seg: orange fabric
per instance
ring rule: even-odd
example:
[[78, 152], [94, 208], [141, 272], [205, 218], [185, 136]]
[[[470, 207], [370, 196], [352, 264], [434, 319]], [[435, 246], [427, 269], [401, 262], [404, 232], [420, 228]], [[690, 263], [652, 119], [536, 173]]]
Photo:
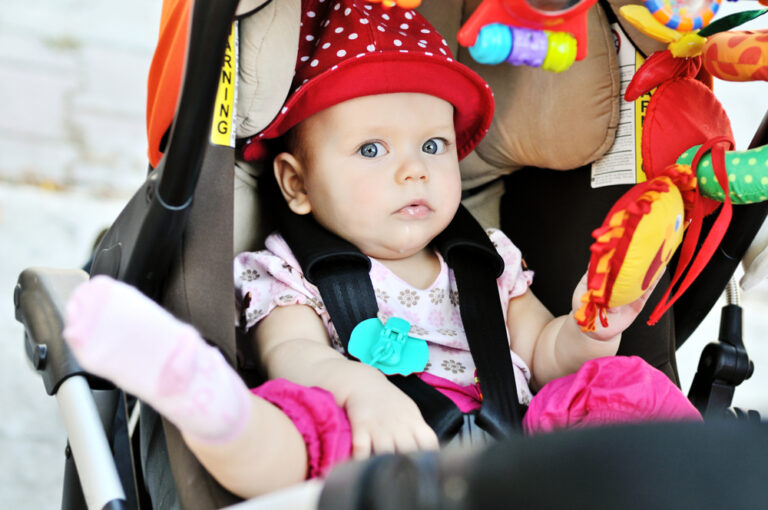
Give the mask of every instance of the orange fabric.
[[180, 91], [188, 36], [188, 28], [191, 4], [190, 0], [164, 0], [163, 4], [158, 41], [150, 68], [148, 79], [147, 106], [146, 115], [148, 143], [148, 157], [153, 168], [160, 162], [162, 155], [160, 148], [161, 139], [172, 123]]
[[761, 80], [768, 81], [768, 30], [760, 30], [758, 31], [743, 31], [721, 32], [710, 36], [705, 43], [702, 54], [706, 68], [717, 78], [730, 81], [748, 81]]

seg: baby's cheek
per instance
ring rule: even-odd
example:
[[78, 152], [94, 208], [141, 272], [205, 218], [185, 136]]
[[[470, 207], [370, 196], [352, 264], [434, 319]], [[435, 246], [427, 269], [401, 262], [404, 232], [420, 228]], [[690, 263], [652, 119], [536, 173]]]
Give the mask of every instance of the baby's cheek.
[[372, 207], [376, 206], [377, 203], [381, 201], [382, 191], [381, 187], [373, 182], [365, 183], [355, 187], [355, 190], [352, 191], [356, 204], [366, 209]]

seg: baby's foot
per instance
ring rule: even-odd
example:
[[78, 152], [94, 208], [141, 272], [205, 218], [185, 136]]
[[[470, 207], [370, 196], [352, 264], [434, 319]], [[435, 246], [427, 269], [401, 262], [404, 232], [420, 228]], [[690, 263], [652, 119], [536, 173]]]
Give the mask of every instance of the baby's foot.
[[97, 276], [76, 288], [67, 306], [64, 336], [79, 363], [88, 371], [106, 379], [146, 402], [174, 423], [184, 432], [206, 441], [226, 441], [235, 437], [244, 429], [249, 413], [251, 395], [240, 378], [228, 364], [218, 350], [206, 344], [194, 328], [181, 322], [133, 287], [102, 276]]

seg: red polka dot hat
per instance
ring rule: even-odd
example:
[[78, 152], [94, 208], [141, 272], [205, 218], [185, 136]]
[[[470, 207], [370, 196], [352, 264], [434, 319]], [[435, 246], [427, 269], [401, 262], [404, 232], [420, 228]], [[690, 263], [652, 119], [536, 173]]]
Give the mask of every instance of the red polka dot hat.
[[[385, 93], [414, 92], [429, 94], [450, 102], [455, 108], [454, 119], [459, 160], [470, 153], [485, 135], [492, 119], [494, 103], [489, 86], [473, 71], [454, 60], [445, 40], [418, 12], [397, 7], [390, 9], [361, 0], [303, 0], [299, 48], [295, 74], [289, 98], [275, 119], [252, 140], [275, 138], [311, 115], [341, 102], [358, 97]], [[245, 148], [245, 157], [249, 160], [249, 149], [257, 154], [257, 144]]]

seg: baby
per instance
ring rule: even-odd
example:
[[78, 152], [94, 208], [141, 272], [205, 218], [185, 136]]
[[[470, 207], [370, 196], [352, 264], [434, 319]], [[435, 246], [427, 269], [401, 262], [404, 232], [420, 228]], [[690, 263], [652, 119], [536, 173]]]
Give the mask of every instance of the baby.
[[[372, 260], [371, 274], [381, 318], [399, 317], [411, 323], [410, 336], [427, 342], [428, 361], [416, 375], [442, 392], [466, 412], [479, 409], [482, 399], [458, 308], [454, 276], [430, 243], [453, 219], [462, 198], [459, 160], [470, 153], [488, 130], [493, 110], [492, 92], [478, 75], [452, 59], [446, 42], [416, 11], [388, 9], [358, 0], [305, 0], [302, 7], [301, 40], [293, 89], [280, 115], [245, 148], [244, 156], [261, 152], [258, 140], [283, 136], [287, 150], [274, 156], [273, 167], [277, 184], [292, 214], [312, 214], [321, 226], [356, 246]], [[267, 238], [266, 251], [238, 255], [234, 266], [243, 328], [255, 328], [255, 344], [269, 381], [250, 391], [217, 351], [207, 345], [191, 327], [180, 323], [132, 288], [100, 276], [78, 288], [69, 304], [65, 337], [84, 368], [110, 380], [149, 403], [179, 427], [189, 447], [213, 476], [234, 493], [249, 497], [314, 476], [323, 476], [334, 464], [351, 456], [362, 459], [374, 453], [438, 448], [436, 435], [423, 419], [417, 406], [376, 368], [343, 356], [336, 332], [316, 287], [306, 281], [287, 243], [277, 233]], [[534, 390], [557, 378], [577, 371], [586, 361], [616, 354], [622, 332], [634, 319], [648, 297], [608, 312], [608, 326], [583, 334], [571, 315], [554, 318], [528, 289], [533, 274], [522, 269], [520, 253], [500, 230], [488, 233], [506, 265], [498, 282], [520, 402], [528, 403]], [[583, 282], [574, 294], [575, 306], [583, 290]]]

